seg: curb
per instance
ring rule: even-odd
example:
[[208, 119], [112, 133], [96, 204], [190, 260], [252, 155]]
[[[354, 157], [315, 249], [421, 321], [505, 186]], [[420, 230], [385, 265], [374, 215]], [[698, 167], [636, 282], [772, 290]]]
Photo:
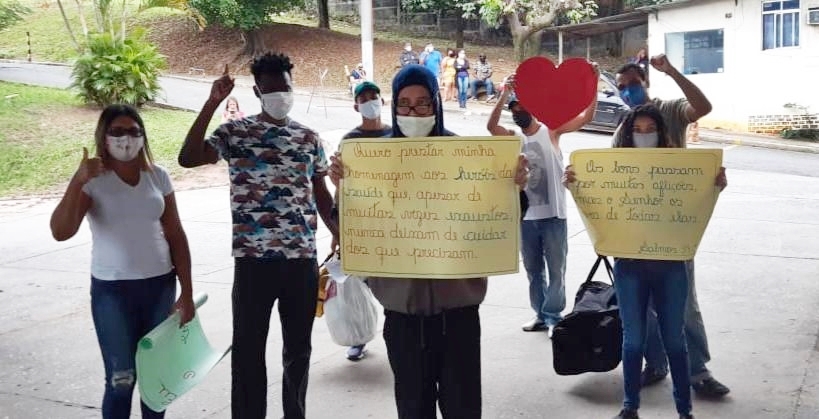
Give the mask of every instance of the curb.
[[772, 149], [784, 151], [801, 152], [808, 153], [819, 154], [819, 143], [812, 145], [805, 145], [780, 142], [776, 140], [769, 140], [748, 138], [744, 139], [738, 138], [729, 138], [717, 136], [713, 136], [700, 134], [700, 140], [709, 142], [752, 147]]

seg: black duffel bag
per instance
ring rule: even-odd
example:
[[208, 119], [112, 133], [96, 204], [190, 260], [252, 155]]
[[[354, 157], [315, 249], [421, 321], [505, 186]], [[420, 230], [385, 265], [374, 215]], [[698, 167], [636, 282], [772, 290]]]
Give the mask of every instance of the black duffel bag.
[[[580, 287], [576, 295], [574, 309], [554, 327], [552, 339], [554, 371], [559, 375], [575, 375], [588, 372], [605, 372], [615, 369], [621, 361], [622, 329], [615, 291], [612, 267], [606, 256], [599, 256], [592, 268], [586, 280]], [[602, 260], [612, 284], [592, 280]]]

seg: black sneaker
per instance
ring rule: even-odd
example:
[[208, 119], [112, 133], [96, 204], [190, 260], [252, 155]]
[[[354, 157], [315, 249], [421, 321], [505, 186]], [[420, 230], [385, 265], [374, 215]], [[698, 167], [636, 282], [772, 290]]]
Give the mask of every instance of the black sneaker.
[[691, 414], [681, 414], [680, 416], [679, 414], [679, 419], [695, 419], [693, 415]]
[[692, 383], [692, 387], [698, 396], [708, 398], [720, 398], [726, 395], [730, 392], [730, 389], [712, 377]]
[[522, 330], [528, 332], [534, 332], [548, 330], [549, 328], [544, 321], [539, 319], [536, 316], [535, 318], [526, 323], [522, 326]]
[[656, 368], [647, 368], [642, 371], [640, 379], [641, 379], [641, 387], [646, 387], [658, 383], [666, 378], [668, 371], [655, 369]]
[[616, 416], [612, 419], [640, 419], [636, 410], [626, 409], [622, 409], [617, 416]]
[[347, 359], [351, 361], [357, 361], [362, 359], [366, 356], [366, 352], [365, 345], [357, 345], [348, 348], [347, 353]]

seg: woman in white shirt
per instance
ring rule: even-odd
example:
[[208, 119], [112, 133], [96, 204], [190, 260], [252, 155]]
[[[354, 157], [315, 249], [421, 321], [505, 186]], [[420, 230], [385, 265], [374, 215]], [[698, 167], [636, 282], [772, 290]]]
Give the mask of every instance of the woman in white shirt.
[[[172, 186], [167, 171], [153, 163], [142, 119], [134, 107], [119, 104], [106, 107], [101, 114], [95, 133], [96, 154], [89, 159], [87, 148], [83, 148], [83, 158], [62, 199], [52, 214], [50, 225], [54, 238], [60, 242], [74, 236], [87, 214], [92, 235], [91, 292], [92, 315], [105, 367], [106, 384], [102, 410], [104, 418], [126, 418], [130, 416], [132, 394], [136, 382], [135, 357], [138, 340], [176, 310], [180, 311], [182, 325], [191, 320], [195, 311], [192, 296], [190, 251], [179, 217]], [[164, 413], [154, 412], [142, 403], [142, 418], [162, 418]], [[174, 303], [177, 278], [181, 288], [180, 298]]]

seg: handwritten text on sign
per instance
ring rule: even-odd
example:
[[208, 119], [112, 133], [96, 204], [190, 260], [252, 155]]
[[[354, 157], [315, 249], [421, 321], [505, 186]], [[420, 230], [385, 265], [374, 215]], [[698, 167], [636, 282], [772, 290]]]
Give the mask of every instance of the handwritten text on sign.
[[621, 148], [617, 149], [582, 150], [572, 153], [571, 160], [577, 181], [569, 187], [598, 254], [627, 258], [663, 260], [688, 260], [693, 258], [712, 213], [718, 196], [715, 180], [722, 162], [722, 150], [650, 149]]
[[464, 278], [513, 273], [518, 269], [519, 219], [519, 199], [514, 177], [521, 140], [516, 137], [437, 137], [414, 139], [350, 139], [341, 143], [345, 174], [338, 193], [340, 198], [342, 267], [346, 273], [367, 276], [397, 277]]

